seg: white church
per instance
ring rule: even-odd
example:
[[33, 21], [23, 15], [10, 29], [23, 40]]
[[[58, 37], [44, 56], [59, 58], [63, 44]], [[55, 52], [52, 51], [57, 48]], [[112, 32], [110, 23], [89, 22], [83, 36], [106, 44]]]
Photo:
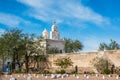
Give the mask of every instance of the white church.
[[[58, 49], [60, 53], [64, 53], [65, 52], [64, 49], [65, 45], [65, 41], [61, 39], [60, 38], [60, 32], [58, 30], [58, 25], [57, 27], [56, 22], [54, 22], [51, 28], [51, 30], [49, 33], [45, 28], [42, 33], [42, 37], [44, 38], [44, 41], [41, 42], [41, 46], [44, 46], [46, 49], [46, 51], [48, 46], [49, 50], [51, 48], [57, 48]], [[51, 35], [49, 35], [49, 34], [50, 34]], [[50, 39], [49, 37], [50, 36]], [[46, 52], [45, 51], [45, 53], [46, 53]]]

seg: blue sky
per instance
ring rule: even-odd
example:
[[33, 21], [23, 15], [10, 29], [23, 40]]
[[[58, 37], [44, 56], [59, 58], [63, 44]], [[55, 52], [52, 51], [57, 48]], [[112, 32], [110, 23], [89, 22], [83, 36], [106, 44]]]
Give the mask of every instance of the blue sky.
[[120, 39], [119, 35], [120, 31], [120, 0], [0, 0], [0, 34], [4, 32], [6, 29], [15, 28], [21, 29], [26, 33], [34, 33], [37, 35], [41, 35], [41, 34], [45, 27], [49, 32], [50, 30], [54, 20], [56, 20], [59, 29], [60, 35], [61, 33], [61, 38], [65, 38], [64, 37], [73, 39], [73, 40], [77, 39], [81, 41], [83, 43], [84, 47], [83, 51], [93, 51], [98, 49], [99, 43], [104, 42], [109, 43], [110, 39], [112, 39], [116, 41], [120, 44]]

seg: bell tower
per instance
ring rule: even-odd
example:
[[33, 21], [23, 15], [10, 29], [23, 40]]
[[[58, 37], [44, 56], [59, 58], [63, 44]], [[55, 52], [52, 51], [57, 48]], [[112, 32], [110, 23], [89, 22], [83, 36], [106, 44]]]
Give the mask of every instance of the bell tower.
[[50, 35], [50, 39], [55, 40], [59, 40], [60, 38], [60, 33], [58, 32], [58, 28], [55, 21], [54, 22], [51, 28]]

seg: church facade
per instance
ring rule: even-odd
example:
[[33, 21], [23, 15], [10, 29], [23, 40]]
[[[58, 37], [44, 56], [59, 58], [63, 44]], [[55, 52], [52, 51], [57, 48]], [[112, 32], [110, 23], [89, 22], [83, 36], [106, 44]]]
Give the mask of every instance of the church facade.
[[[42, 37], [45, 39], [41, 42], [41, 46], [44, 46], [45, 50], [46, 48], [45, 53], [50, 53], [48, 52], [46, 51], [52, 49], [54, 49], [52, 48], [57, 49], [58, 53], [64, 53], [65, 52], [64, 49], [65, 45], [65, 41], [61, 39], [60, 38], [60, 32], [58, 31], [58, 27], [55, 22], [54, 24], [53, 22], [52, 28], [51, 26], [51, 31], [49, 32], [45, 29], [43, 30], [42, 35]], [[50, 35], [50, 39], [49, 37]], [[50, 34], [49, 35], [49, 33], [50, 33]]]

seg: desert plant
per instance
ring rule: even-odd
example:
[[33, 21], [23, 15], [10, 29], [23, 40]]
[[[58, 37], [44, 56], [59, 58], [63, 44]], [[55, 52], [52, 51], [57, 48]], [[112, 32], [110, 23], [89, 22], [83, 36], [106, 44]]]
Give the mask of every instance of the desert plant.
[[105, 75], [106, 74], [110, 74], [110, 70], [107, 68], [105, 69], [104, 70]]
[[58, 74], [65, 74], [67, 72], [63, 69], [60, 70], [55, 72]]
[[78, 66], [76, 64], [75, 69], [75, 74], [79, 73], [78, 72]]
[[[110, 63], [108, 63], [108, 61], [105, 59], [104, 58], [99, 58], [99, 57], [94, 58], [91, 62], [93, 66], [95, 67], [99, 73], [104, 73], [104, 71], [106, 71], [107, 72], [106, 70], [108, 70], [108, 67]], [[105, 70], [105, 69], [107, 69]]]
[[110, 74], [110, 70], [108, 68], [108, 60], [106, 60], [104, 72], [106, 74]]
[[53, 62], [56, 62], [53, 64], [57, 64], [55, 65], [59, 66], [63, 69], [65, 69], [69, 67], [70, 65], [71, 67], [73, 63], [69, 57], [65, 57], [63, 58], [59, 58]]

